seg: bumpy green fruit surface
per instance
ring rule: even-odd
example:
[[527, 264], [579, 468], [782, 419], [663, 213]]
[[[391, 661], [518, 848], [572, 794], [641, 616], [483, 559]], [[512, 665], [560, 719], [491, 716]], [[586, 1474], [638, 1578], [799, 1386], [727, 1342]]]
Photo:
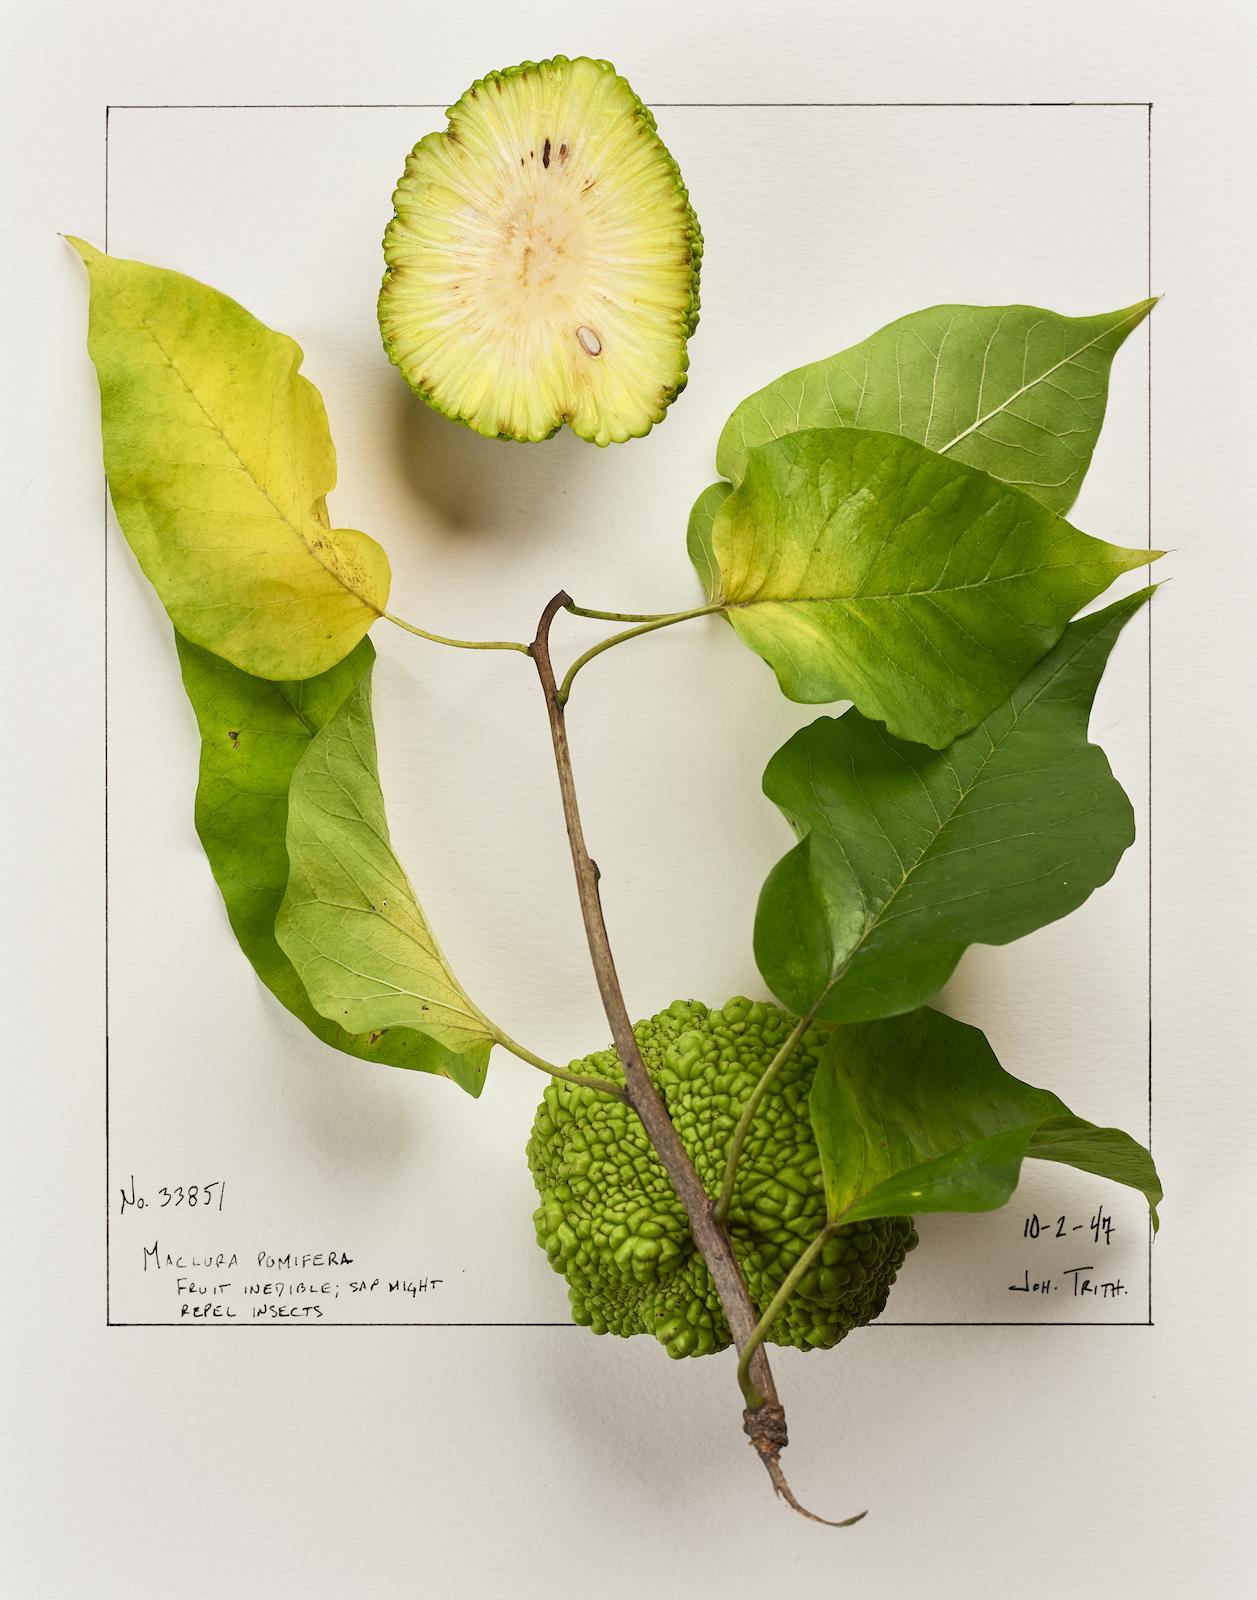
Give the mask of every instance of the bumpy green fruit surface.
[[[713, 1353], [731, 1344], [730, 1332], [706, 1267], [695, 1249], [682, 1206], [636, 1115], [628, 1107], [591, 1089], [556, 1080], [546, 1089], [526, 1152], [542, 1202], [534, 1216], [538, 1242], [568, 1282], [573, 1320], [597, 1333], [653, 1334], [673, 1357]], [[736, 997], [719, 1010], [682, 1000], [634, 1029], [645, 1063], [708, 1193], [719, 1193], [729, 1142], [742, 1107], [797, 1020], [773, 1006]], [[754, 1305], [762, 1313], [826, 1218], [820, 1163], [807, 1111], [807, 1095], [829, 1029], [823, 1024], [805, 1033], [788, 1064], [773, 1082], [750, 1126], [728, 1221], [731, 1238]], [[828, 1348], [881, 1313], [897, 1269], [918, 1240], [910, 1218], [896, 1217], [844, 1225], [826, 1245], [768, 1335], [769, 1342], [805, 1349]], [[612, 1048], [571, 1064], [580, 1074], [623, 1082], [618, 1055]]]

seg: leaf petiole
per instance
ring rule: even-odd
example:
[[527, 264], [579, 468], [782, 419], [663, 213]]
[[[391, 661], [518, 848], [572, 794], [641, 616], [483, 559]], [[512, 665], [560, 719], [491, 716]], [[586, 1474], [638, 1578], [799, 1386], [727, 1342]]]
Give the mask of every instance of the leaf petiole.
[[552, 1076], [582, 1087], [590, 1088], [627, 1103], [627, 1096], [624, 1090], [616, 1084], [559, 1068], [532, 1053], [512, 1039], [493, 1024], [489, 1023], [494, 1041], [527, 1063]]
[[[715, 603], [691, 610], [660, 616], [606, 639], [580, 656], [567, 673], [557, 693], [556, 704], [561, 709], [566, 705], [574, 678], [583, 666], [600, 654], [614, 646], [639, 635], [697, 617], [713, 614], [725, 609], [724, 603]], [[598, 615], [593, 613], [583, 613], [577, 610], [575, 614]]]
[[419, 628], [406, 622], [386, 610], [380, 613], [384, 618], [406, 631], [427, 640], [451, 647], [482, 650], [511, 650], [530, 655], [529, 645], [513, 641], [466, 641], [439, 635]]
[[642, 623], [655, 621], [672, 614], [658, 613], [635, 614], [596, 610], [579, 606], [570, 601], [563, 609], [574, 615], [593, 619], [634, 623]]
[[731, 1139], [721, 1189], [714, 1211], [716, 1222], [723, 1224], [731, 1206], [738, 1162], [754, 1115], [775, 1078], [782, 1069], [813, 1020], [811, 1012], [797, 1023], [763, 1074], [747, 1100]]
[[756, 1325], [754, 1330], [740, 1354], [737, 1373], [737, 1379], [749, 1410], [757, 1410], [765, 1403], [750, 1379], [749, 1366], [756, 1349], [761, 1345], [772, 1325], [812, 1263], [842, 1222], [842, 1215], [828, 1221], [803, 1252]]

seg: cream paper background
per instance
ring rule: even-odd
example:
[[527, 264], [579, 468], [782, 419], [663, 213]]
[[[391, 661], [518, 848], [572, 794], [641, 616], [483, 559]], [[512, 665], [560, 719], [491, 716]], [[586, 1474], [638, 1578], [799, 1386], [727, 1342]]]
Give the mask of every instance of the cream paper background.
[[[20, 101], [14, 337], [30, 379], [11, 393], [10, 570], [14, 575], [13, 848], [10, 1319], [17, 1414], [11, 1592], [23, 1596], [533, 1594], [754, 1593], [771, 1584], [872, 1594], [1121, 1593], [1246, 1592], [1240, 1553], [1226, 1542], [1239, 1383], [1224, 1361], [1240, 1295], [1227, 1164], [1242, 1162], [1247, 840], [1230, 796], [1252, 773], [1244, 742], [1228, 737], [1244, 700], [1242, 383], [1229, 188], [1246, 135], [1220, 113], [1244, 41], [1224, 7], [1184, 47], [1163, 12], [1143, 34], [1059, 10], [1052, 33], [983, 6], [897, 12], [894, 28], [836, 9], [788, 5], [771, 27], [749, 9], [548, 13], [542, 33], [511, 14], [262, 6], [200, 17], [130, 5], [25, 32]], [[349, 1062], [317, 1044], [261, 991], [234, 944], [190, 823], [197, 743], [163, 613], [112, 525], [108, 537], [110, 1074], [104, 1099], [102, 483], [81, 273], [56, 228], [105, 244], [105, 108], [108, 104], [108, 248], [211, 281], [299, 340], [328, 408], [341, 465], [333, 516], [382, 540], [394, 564], [393, 610], [455, 635], [525, 637], [558, 586], [593, 606], [648, 611], [697, 602], [683, 527], [731, 405], [766, 380], [927, 303], [1025, 301], [1080, 314], [1139, 299], [1150, 273], [1147, 104], [911, 104], [907, 101], [1151, 101], [1151, 289], [1168, 297], [1118, 357], [1103, 441], [1072, 521], [1119, 543], [1172, 545], [1151, 624], [1135, 621], [1116, 652], [1092, 725], [1135, 803], [1142, 835], [1113, 882], [1072, 918], [1010, 948], [971, 950], [940, 1003], [986, 1029], [1009, 1071], [1052, 1087], [1092, 1120], [1146, 1130], [1151, 1008], [1156, 1153], [1170, 1192], [1150, 1280], [1141, 1205], [1114, 1186], [1034, 1162], [1010, 1207], [984, 1218], [928, 1218], [883, 1320], [828, 1356], [774, 1358], [793, 1426], [791, 1481], [824, 1515], [871, 1507], [866, 1523], [841, 1535], [805, 1526], [774, 1505], [740, 1439], [730, 1358], [672, 1365], [647, 1341], [596, 1341], [567, 1324], [563, 1288], [531, 1241], [532, 1188], [520, 1152], [541, 1080], [502, 1056], [478, 1104], [443, 1082]], [[559, 49], [611, 57], [653, 106], [707, 235], [701, 318], [688, 392], [650, 438], [602, 453], [564, 436], [541, 448], [485, 442], [426, 411], [386, 363], [373, 328], [379, 237], [403, 154], [477, 73]], [[764, 759], [819, 710], [784, 703], [765, 668], [713, 620], [629, 644], [582, 675], [570, 716], [578, 780], [630, 1010], [764, 991], [748, 952], [754, 896], [790, 834], [757, 789]], [[539, 694], [520, 657], [444, 652], [378, 627], [377, 725], [394, 838], [458, 973], [483, 1006], [541, 1053], [564, 1061], [606, 1041], [578, 925]], [[1022, 1232], [1029, 1214], [1086, 1225], [1101, 1208], [1116, 1225], [1101, 1262], [1130, 1292], [1108, 1301], [1009, 1292], [1094, 1257]], [[321, 1325], [249, 1326], [244, 1282], [318, 1280]], [[158, 1209], [158, 1189], [226, 1180], [222, 1207]], [[239, 1271], [144, 1267], [150, 1244], [188, 1262], [237, 1253]], [[272, 1272], [267, 1259], [334, 1249], [353, 1266]], [[242, 1325], [173, 1326], [206, 1299], [234, 1305]], [[573, 655], [599, 632], [571, 619], [560, 634]], [[118, 1213], [130, 1177], [150, 1206]]]

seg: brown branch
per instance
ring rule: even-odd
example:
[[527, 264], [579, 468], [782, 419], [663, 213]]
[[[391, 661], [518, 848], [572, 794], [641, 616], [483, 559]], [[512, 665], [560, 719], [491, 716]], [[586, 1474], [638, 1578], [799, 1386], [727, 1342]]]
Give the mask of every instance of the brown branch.
[[[716, 1288], [740, 1357], [759, 1321], [725, 1228], [716, 1220], [714, 1207], [647, 1072], [636, 1041], [615, 970], [600, 901], [597, 869], [584, 844], [563, 714], [549, 652], [549, 631], [556, 613], [573, 603], [562, 591], [544, 609], [531, 650], [545, 695], [568, 836], [591, 957], [603, 1004], [623, 1070], [628, 1103], [638, 1115], [684, 1207], [693, 1238]], [[762, 1342], [749, 1361], [749, 1377], [759, 1403], [744, 1410], [744, 1429], [768, 1471], [776, 1492], [803, 1515], [820, 1522], [796, 1502], [783, 1475], [778, 1455], [788, 1442], [785, 1416]]]

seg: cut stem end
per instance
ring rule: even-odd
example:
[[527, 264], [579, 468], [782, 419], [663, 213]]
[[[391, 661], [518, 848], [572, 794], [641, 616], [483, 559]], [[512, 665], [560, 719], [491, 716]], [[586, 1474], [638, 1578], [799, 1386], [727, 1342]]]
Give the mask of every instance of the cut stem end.
[[837, 1521], [821, 1518], [800, 1504], [790, 1488], [780, 1462], [780, 1452], [789, 1444], [784, 1409], [778, 1404], [769, 1403], [745, 1410], [743, 1428], [767, 1470], [776, 1494], [801, 1516], [825, 1526], [849, 1528], [868, 1514], [864, 1511], [849, 1518]]

